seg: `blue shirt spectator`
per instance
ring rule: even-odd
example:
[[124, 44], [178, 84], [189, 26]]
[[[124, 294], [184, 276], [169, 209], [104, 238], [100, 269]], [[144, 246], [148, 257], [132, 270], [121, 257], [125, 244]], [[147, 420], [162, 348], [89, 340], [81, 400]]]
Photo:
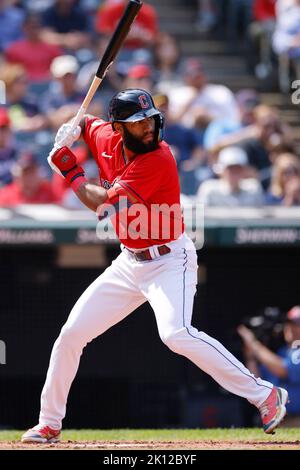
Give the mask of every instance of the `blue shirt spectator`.
[[72, 51], [72, 53], [76, 55], [83, 48], [90, 47], [90, 32], [92, 31], [92, 27], [90, 23], [90, 18], [81, 8], [76, 5], [75, 0], [56, 0], [53, 6], [47, 9], [42, 15], [42, 38], [47, 43], [59, 46], [65, 50], [65, 52]]
[[[210, 122], [205, 131], [204, 138], [204, 146], [206, 149], [214, 151], [216, 147], [222, 142], [222, 138], [225, 136], [236, 133], [242, 129], [254, 124], [254, 108], [260, 104], [260, 99], [258, 93], [252, 89], [243, 89], [238, 91], [235, 96], [238, 108], [238, 114], [237, 119], [234, 120], [227, 117], [219, 119], [215, 119]], [[226, 144], [229, 145], [234, 145], [234, 142]]]
[[282, 387], [288, 390], [289, 396], [289, 402], [287, 405], [287, 409], [288, 413], [292, 415], [296, 415], [300, 414], [300, 340], [298, 349], [294, 348], [294, 349], [286, 345], [281, 348], [277, 351], [277, 355], [282, 358], [285, 367], [287, 371], [287, 378], [280, 378], [269, 371], [263, 364], [260, 368], [261, 372], [261, 377], [268, 381], [272, 382], [274, 385]]
[[245, 346], [244, 351], [248, 368], [253, 374], [271, 382], [275, 385], [285, 388], [289, 394], [290, 401], [287, 405], [287, 410], [290, 415], [300, 416], [300, 306], [295, 306], [287, 312], [283, 330], [284, 338], [286, 344], [275, 353], [257, 339], [252, 331], [242, 324], [238, 328], [238, 332], [242, 338]]
[[[177, 162], [180, 177], [181, 191], [184, 194], [191, 195], [195, 194], [199, 183], [196, 173], [197, 168], [202, 167], [205, 159], [203, 148], [203, 132], [199, 129], [189, 128], [174, 120], [169, 111], [169, 101], [167, 95], [163, 94], [157, 94], [153, 96], [156, 107], [163, 113], [165, 119], [164, 134], [164, 139], [171, 147], [173, 155]], [[210, 172], [207, 177], [211, 176]]]
[[85, 32], [88, 31], [89, 24], [88, 23], [86, 14], [80, 8], [76, 6], [71, 4], [65, 7], [61, 6], [62, 2], [58, 0], [54, 5], [46, 10], [43, 14], [42, 18], [42, 22], [44, 27], [52, 29], [59, 33], [65, 33], [77, 31]]
[[203, 132], [194, 128], [189, 128], [174, 120], [169, 110], [169, 100], [166, 94], [156, 94], [154, 97], [154, 102], [157, 108], [161, 111], [164, 116], [165, 121], [164, 126], [164, 139], [171, 147], [179, 168], [180, 170], [181, 163], [191, 158], [194, 151], [198, 148], [203, 146]]
[[204, 139], [203, 143], [205, 148], [209, 150], [213, 149], [219, 142], [220, 138], [226, 135], [232, 134], [234, 132], [241, 129], [243, 125], [239, 121], [235, 121], [221, 120], [213, 120], [208, 126], [204, 134]]
[[164, 140], [176, 151], [174, 151], [179, 168], [180, 168], [182, 162], [189, 159], [197, 146], [202, 146], [203, 136], [193, 128], [187, 128], [179, 123], [167, 123], [164, 130]]

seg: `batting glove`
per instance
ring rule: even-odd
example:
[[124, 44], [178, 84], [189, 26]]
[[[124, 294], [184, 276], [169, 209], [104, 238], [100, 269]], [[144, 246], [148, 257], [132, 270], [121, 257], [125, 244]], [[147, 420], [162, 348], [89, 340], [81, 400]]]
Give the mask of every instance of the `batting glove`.
[[64, 146], [64, 147], [58, 149], [54, 148], [51, 152], [48, 157], [48, 162], [52, 169], [61, 175], [67, 180], [70, 185], [79, 177], [84, 177], [84, 172], [83, 168], [77, 165], [77, 161], [76, 157], [72, 151], [68, 147]]
[[73, 129], [73, 126], [71, 121], [70, 123], [66, 123], [61, 126], [58, 130], [55, 139], [55, 146], [59, 147], [68, 146], [66, 147], [70, 147], [74, 144], [73, 143], [79, 139], [81, 132], [81, 128], [79, 125]]

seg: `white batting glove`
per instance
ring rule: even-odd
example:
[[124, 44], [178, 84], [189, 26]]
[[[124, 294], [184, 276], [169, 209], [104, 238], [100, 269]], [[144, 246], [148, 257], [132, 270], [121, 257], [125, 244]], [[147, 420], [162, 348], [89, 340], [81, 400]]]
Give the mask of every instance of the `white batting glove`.
[[62, 147], [64, 146], [71, 147], [75, 141], [79, 139], [81, 132], [81, 127], [78, 125], [75, 129], [71, 128], [73, 127], [71, 121], [70, 123], [66, 123], [61, 126], [58, 130], [55, 139], [55, 146], [58, 147]]

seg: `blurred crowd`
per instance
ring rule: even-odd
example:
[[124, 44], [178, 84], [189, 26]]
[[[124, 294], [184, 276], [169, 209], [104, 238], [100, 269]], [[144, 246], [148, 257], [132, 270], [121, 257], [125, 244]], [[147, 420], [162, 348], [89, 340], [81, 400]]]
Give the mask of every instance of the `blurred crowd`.
[[[107, 105], [114, 93], [124, 88], [142, 88], [152, 93], [156, 105], [165, 116], [164, 138], [169, 144], [177, 161], [183, 197], [202, 202], [208, 206], [251, 206], [276, 205], [291, 206], [300, 205], [300, 161], [297, 154], [292, 129], [280, 119], [279, 109], [265, 105], [255, 89], [242, 89], [235, 93], [222, 84], [211, 83], [199, 57], [185, 57], [175, 36], [160, 30], [158, 12], [146, 0], [120, 53], [90, 105], [89, 113], [107, 119]], [[82, 207], [60, 177], [51, 173], [46, 158], [52, 147], [57, 129], [76, 114], [98, 66], [99, 61], [128, 0], [0, 0], [0, 205], [6, 207], [22, 203], [57, 203], [71, 209]], [[278, 70], [281, 86], [296, 73], [300, 54], [300, 0], [190, 0], [190, 4], [197, 12], [194, 26], [199, 32], [212, 34], [223, 27], [228, 41], [247, 34], [247, 39], [257, 52], [257, 62], [254, 71], [258, 78], [265, 78], [275, 66]], [[89, 179], [97, 180], [98, 170], [86, 146], [80, 141], [73, 148]]]
[[[297, 305], [291, 308], [283, 317], [274, 322], [271, 328], [270, 318], [276, 319], [274, 312], [275, 308], [267, 308], [265, 313], [269, 313], [269, 317], [256, 316], [251, 318], [249, 327], [243, 324], [239, 325], [238, 331], [243, 343], [243, 350], [245, 362], [248, 368], [253, 374], [271, 382], [277, 386], [284, 387], [289, 392], [289, 401], [287, 405], [288, 416], [283, 426], [295, 427], [300, 425], [300, 314], [300, 307]], [[276, 348], [270, 344], [276, 337], [278, 344]], [[281, 337], [281, 342], [277, 340]]]

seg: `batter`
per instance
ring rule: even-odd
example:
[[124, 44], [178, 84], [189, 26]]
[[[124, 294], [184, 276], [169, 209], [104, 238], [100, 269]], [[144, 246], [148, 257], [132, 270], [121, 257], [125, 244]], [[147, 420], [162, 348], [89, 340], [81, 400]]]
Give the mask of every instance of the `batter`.
[[[168, 146], [161, 138], [163, 127], [163, 116], [155, 107], [151, 96], [145, 90], [136, 89], [121, 91], [111, 99], [109, 112], [110, 122], [106, 122], [96, 117], [86, 116], [75, 132], [71, 130], [71, 124], [64, 124], [57, 133], [56, 141], [61, 147], [52, 151], [48, 159], [51, 167], [65, 178], [81, 201], [102, 219], [109, 212], [117, 234], [121, 242], [121, 253], [104, 272], [88, 287], [75, 304], [53, 347], [46, 381], [42, 391], [39, 424], [22, 435], [22, 442], [56, 442], [59, 438], [71, 384], [77, 372], [82, 352], [87, 344], [124, 318], [145, 302], [149, 302], [154, 312], [161, 340], [173, 351], [188, 358], [201, 369], [214, 378], [223, 388], [246, 399], [260, 410], [264, 431], [271, 434], [285, 416], [288, 397], [287, 390], [276, 388], [273, 384], [256, 377], [216, 340], [191, 326], [193, 303], [197, 281], [197, 257], [194, 245], [185, 233], [180, 207], [180, 189], [176, 163]], [[84, 175], [84, 170], [77, 165], [76, 157], [69, 148], [81, 135], [91, 150], [99, 168], [100, 185], [88, 183]], [[163, 204], [165, 208], [158, 214], [158, 207]]]

